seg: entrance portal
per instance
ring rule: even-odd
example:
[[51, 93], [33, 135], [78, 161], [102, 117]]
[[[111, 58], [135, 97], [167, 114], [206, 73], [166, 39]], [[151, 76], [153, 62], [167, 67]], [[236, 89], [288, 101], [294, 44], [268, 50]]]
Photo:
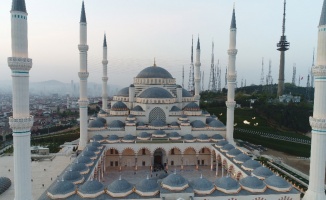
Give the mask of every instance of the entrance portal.
[[164, 150], [160, 149], [156, 149], [158, 150], [155, 150], [153, 157], [154, 155], [154, 166], [153, 170], [156, 171], [163, 170], [164, 168], [163, 162]]

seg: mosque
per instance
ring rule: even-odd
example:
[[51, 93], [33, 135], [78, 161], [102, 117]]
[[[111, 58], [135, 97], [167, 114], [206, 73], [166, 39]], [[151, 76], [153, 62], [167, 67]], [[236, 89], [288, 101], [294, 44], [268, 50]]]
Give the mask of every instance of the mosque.
[[[156, 65], [155, 60], [152, 66], [146, 67], [136, 75], [129, 87], [122, 88], [113, 98], [109, 107], [104, 103], [102, 109], [95, 118], [88, 119], [87, 112], [87, 80], [89, 73], [87, 69], [87, 25], [85, 7], [83, 1], [80, 22], [80, 43], [78, 47], [80, 54], [80, 98], [78, 102], [80, 111], [80, 132], [79, 155], [57, 178], [42, 195], [39, 199], [43, 200], [58, 199], [78, 200], [83, 199], [96, 199], [100, 200], [111, 199], [185, 199], [248, 200], [299, 200], [301, 193], [283, 178], [277, 175], [257, 161], [252, 159], [245, 150], [236, 146], [233, 140], [234, 109], [235, 105], [234, 94], [236, 79], [235, 61], [237, 52], [236, 45], [236, 26], [235, 9], [233, 9], [230, 30], [228, 76], [227, 122], [226, 126], [215, 116], [199, 108], [200, 92], [200, 42], [198, 37], [196, 52], [195, 73], [195, 91], [193, 95], [176, 83], [176, 79], [164, 68]], [[15, 200], [21, 200], [32, 199], [30, 181], [29, 151], [25, 150], [29, 144], [30, 129], [33, 118], [28, 115], [28, 93], [19, 93], [18, 91], [28, 91], [28, 85], [23, 82], [28, 80], [28, 72], [31, 68], [33, 62], [28, 58], [27, 43], [27, 14], [24, 0], [13, 0], [11, 13], [13, 26], [12, 32], [13, 56], [8, 59], [9, 64], [13, 72], [13, 81], [18, 89], [13, 92], [13, 103], [21, 101], [13, 106], [14, 115], [10, 122], [13, 129], [15, 156]], [[128, 176], [126, 169], [131, 169], [134, 174], [141, 168], [147, 169], [149, 173], [160, 171], [159, 175], [155, 177], [147, 177], [135, 184], [129, 182], [123, 177]], [[206, 168], [214, 173], [216, 181], [211, 181], [204, 176], [187, 179], [181, 173], [185, 167], [195, 170]], [[316, 173], [311, 176], [307, 199], [325, 199], [323, 188], [320, 193], [320, 185]], [[103, 83], [102, 100], [107, 103], [107, 49], [106, 36], [104, 36], [103, 49]], [[324, 141], [324, 127], [318, 117], [324, 115], [320, 114], [309, 120], [318, 122], [321, 128], [313, 130], [319, 134], [319, 140], [312, 143], [312, 148], [320, 148]], [[325, 161], [324, 157], [321, 153], [321, 159], [312, 155], [312, 166], [317, 164], [320, 177], [324, 177]], [[121, 176], [107, 185], [102, 184], [107, 177], [112, 171], [119, 171]], [[322, 18], [325, 19], [319, 26], [324, 27], [326, 23], [326, 2], [324, 2]], [[320, 79], [322, 83], [316, 84], [316, 95], [319, 95], [320, 90], [325, 79]], [[323, 53], [326, 47], [324, 39], [318, 50]], [[325, 38], [324, 28], [320, 28], [321, 37]], [[326, 76], [325, 71], [318, 71], [317, 66], [315, 75], [322, 73]], [[324, 60], [320, 59], [319, 65], [325, 65]], [[314, 112], [323, 112], [323, 109], [318, 109]]]

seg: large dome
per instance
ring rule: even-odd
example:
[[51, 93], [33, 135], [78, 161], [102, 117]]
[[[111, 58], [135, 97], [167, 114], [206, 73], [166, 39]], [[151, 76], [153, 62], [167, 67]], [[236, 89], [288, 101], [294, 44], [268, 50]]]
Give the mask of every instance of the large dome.
[[171, 79], [173, 78], [171, 74], [166, 70], [163, 68], [156, 66], [151, 66], [142, 70], [136, 77], [137, 78], [167, 78]]
[[139, 96], [141, 98], [173, 98], [173, 96], [166, 90], [162, 88], [158, 87], [151, 87], [142, 92]]

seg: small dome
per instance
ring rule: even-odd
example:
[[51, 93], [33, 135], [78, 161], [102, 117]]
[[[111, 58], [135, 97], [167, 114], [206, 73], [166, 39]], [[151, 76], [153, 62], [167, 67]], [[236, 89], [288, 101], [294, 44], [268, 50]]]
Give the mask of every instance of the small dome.
[[131, 114], [127, 116], [129, 117], [127, 118], [135, 118], [135, 115]]
[[215, 182], [215, 183], [217, 190], [219, 190], [225, 193], [230, 194], [238, 193], [239, 192], [241, 188], [238, 182], [234, 179], [228, 176], [224, 177], [222, 177], [217, 179]]
[[94, 135], [93, 138], [93, 140], [98, 142], [99, 141], [105, 140], [103, 139], [105, 138], [101, 135]]
[[206, 120], [206, 124], [208, 124], [214, 120], [212, 117], [207, 117]]
[[199, 140], [209, 140], [209, 137], [205, 134], [201, 134], [196, 138]]
[[216, 117], [214, 113], [211, 117], [214, 119], [217, 119], [217, 115]]
[[138, 121], [137, 126], [145, 126], [145, 123], [143, 122], [139, 122]]
[[220, 148], [229, 143], [227, 142], [229, 141], [223, 140], [220, 141], [215, 145]]
[[90, 128], [103, 128], [104, 127], [104, 123], [100, 120], [96, 119], [91, 121], [90, 122], [88, 126]]
[[175, 132], [171, 132], [169, 135], [169, 137], [180, 137], [179, 133]]
[[182, 117], [181, 118], [187, 119], [188, 117], [188, 116], [184, 114], [180, 116]]
[[229, 156], [234, 157], [242, 153], [239, 149], [235, 148], [232, 149], [227, 152], [228, 157]]
[[264, 192], [266, 188], [266, 187], [265, 183], [257, 178], [258, 177], [247, 176], [247, 177], [240, 179], [239, 183], [243, 188], [244, 189], [250, 192]]
[[91, 197], [94, 198], [104, 193], [104, 185], [98, 181], [97, 180], [93, 180], [91, 181], [87, 181], [78, 188], [78, 194], [82, 196], [82, 197], [86, 197], [90, 195], [97, 195]]
[[79, 156], [78, 161], [78, 163], [83, 163], [87, 165], [89, 165], [93, 163], [93, 162], [89, 157], [85, 156], [81, 156], [83, 155]]
[[213, 140], [224, 140], [223, 136], [219, 134], [214, 134], [212, 137]]
[[212, 182], [209, 181], [205, 178], [201, 177], [196, 179], [191, 182], [192, 187], [197, 194], [204, 195], [211, 194], [215, 189], [215, 188]]
[[290, 191], [292, 188], [291, 184], [289, 183], [281, 177], [280, 176], [272, 175], [264, 180], [268, 187], [274, 190], [283, 192]]
[[91, 143], [91, 145], [98, 148], [102, 148], [103, 146], [98, 142], [95, 141]]
[[116, 120], [112, 121], [109, 125], [110, 128], [122, 128], [126, 125], [121, 121], [119, 120]]
[[175, 173], [168, 175], [167, 177], [162, 180], [162, 187], [165, 188], [169, 190], [176, 191], [181, 191], [188, 187], [188, 183], [186, 179], [180, 175]]
[[196, 139], [192, 136], [194, 135], [189, 134], [187, 134], [183, 136], [184, 140], [193, 140]]
[[182, 89], [182, 97], [193, 97], [186, 89]]
[[75, 171], [68, 171], [64, 173], [63, 178], [66, 181], [70, 181], [74, 183], [75, 184], [77, 184], [83, 182], [84, 178], [79, 172]]
[[202, 114], [206, 115], [209, 114], [206, 110], [202, 110]]
[[107, 112], [101, 109], [99, 112], [99, 114], [107, 114]]
[[166, 70], [164, 68], [157, 66], [152, 66], [148, 67], [139, 72], [139, 74], [135, 77], [138, 78], [160, 78], [173, 79], [172, 75]]
[[182, 88], [182, 86], [180, 85], [176, 85], [176, 88]]
[[140, 138], [149, 138], [150, 136], [150, 134], [146, 132], [141, 132], [139, 135]]
[[210, 127], [218, 128], [222, 128], [226, 126], [220, 121], [215, 119], [211, 119], [213, 120], [208, 124]]
[[134, 84], [130, 84], [129, 88], [130, 87], [135, 87]]
[[173, 122], [172, 121], [171, 126], [179, 126], [179, 123], [177, 122]]
[[11, 185], [11, 180], [9, 178], [5, 177], [0, 177], [0, 195], [6, 191]]
[[193, 128], [204, 128], [206, 126], [205, 123], [199, 120], [196, 120], [190, 123]]
[[262, 167], [259, 167], [254, 170], [253, 170], [252, 174], [258, 178], [260, 179], [264, 179], [273, 175], [275, 174], [269, 169], [265, 167], [261, 166]]
[[117, 101], [111, 108], [111, 110], [115, 111], [119, 111], [128, 110], [128, 108], [125, 103], [124, 103], [121, 101]]
[[176, 106], [173, 106], [170, 111], [171, 112], [177, 112], [182, 110], [178, 107]]
[[158, 179], [163, 179], [167, 177], [169, 175], [167, 173], [163, 172], [158, 175]]
[[152, 136], [157, 137], [165, 137], [166, 135], [165, 131], [161, 130], [155, 130], [152, 135]]
[[83, 157], [84, 156], [86, 156], [92, 159], [93, 158], [97, 159], [95, 158], [97, 157], [96, 154], [92, 151], [86, 151], [88, 150], [82, 152]]
[[247, 155], [242, 153], [240, 154], [235, 157], [234, 156], [234, 161], [236, 161], [238, 163], [243, 163], [251, 159], [252, 158]]
[[74, 194], [75, 194], [76, 188], [76, 187], [72, 182], [63, 180], [64, 181], [57, 181], [53, 186], [49, 188], [47, 194], [53, 199], [62, 198], [66, 198]]
[[248, 160], [242, 164], [242, 168], [246, 169], [244, 170], [248, 170], [252, 171], [257, 168], [262, 166], [258, 161], [254, 160]]
[[150, 126], [157, 127], [162, 127], [166, 126], [166, 123], [163, 121], [159, 119], [157, 119], [153, 120], [150, 124]]
[[76, 171], [80, 173], [87, 172], [89, 169], [86, 165], [85, 163], [76, 163], [72, 164], [70, 168], [72, 171]]
[[183, 109], [185, 111], [199, 111], [200, 109], [200, 108], [197, 103], [193, 102], [191, 102], [187, 104]]
[[228, 152], [230, 150], [236, 148], [231, 144], [227, 144], [225, 145], [220, 149], [223, 151]]
[[147, 178], [139, 182], [136, 186], [136, 193], [140, 194], [142, 196], [152, 196], [156, 195], [159, 191], [160, 188], [158, 183], [156, 179], [151, 179]]
[[106, 119], [101, 117], [96, 118], [99, 120], [104, 124], [106, 124]]
[[91, 144], [89, 145], [86, 146], [88, 147], [84, 148], [88, 150], [86, 151], [93, 151], [95, 153], [99, 153], [99, 149], [97, 147], [93, 146]]
[[129, 87], [124, 87], [126, 88], [123, 88], [119, 91], [118, 92], [115, 96], [128, 97], [129, 97]]
[[108, 185], [107, 190], [112, 193], [123, 193], [126, 194], [119, 197], [126, 196], [132, 192], [133, 187], [129, 182], [124, 179], [120, 179], [122, 178], [119, 179], [114, 181], [110, 184]]
[[149, 88], [148, 88], [139, 94], [141, 95], [137, 96], [140, 98], [173, 98], [172, 94], [165, 89], [164, 88], [156, 87], [151, 87]]
[[119, 139], [120, 138], [116, 135], [109, 135], [108, 140], [111, 141], [118, 141]]
[[132, 134], [128, 134], [124, 136], [123, 141], [134, 141], [135, 140], [135, 136], [131, 135]]
[[144, 111], [142, 107], [139, 105], [135, 106], [132, 110], [133, 111], [138, 111], [140, 112]]

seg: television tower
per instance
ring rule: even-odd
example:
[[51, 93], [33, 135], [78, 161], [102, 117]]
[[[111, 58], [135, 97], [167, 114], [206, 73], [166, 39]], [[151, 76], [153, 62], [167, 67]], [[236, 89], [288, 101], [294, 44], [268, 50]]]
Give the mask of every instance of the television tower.
[[297, 84], [295, 84], [296, 74], [296, 65], [294, 62], [293, 69], [292, 84], [295, 85]]
[[260, 85], [263, 85], [264, 83], [264, 78], [265, 80], [264, 73], [264, 58], [262, 58], [262, 65], [261, 76]]
[[219, 60], [218, 62], [217, 70], [218, 76], [217, 75], [218, 79], [218, 91], [221, 91], [222, 90], [221, 85], [221, 68], [219, 66]]
[[284, 77], [285, 59], [285, 50], [286, 52], [289, 48], [290, 44], [291, 43], [287, 42], [285, 34], [285, 25], [286, 7], [286, 0], [284, 0], [284, 5], [283, 20], [282, 31], [282, 35], [280, 39], [279, 43], [277, 43], [277, 50], [280, 51], [280, 62], [279, 75], [278, 84], [277, 97], [281, 96], [283, 95], [284, 87]]
[[216, 84], [217, 80], [216, 82], [216, 76], [214, 62], [214, 42], [212, 42], [212, 48], [211, 63], [211, 67], [210, 74], [209, 83], [208, 90], [212, 91], [216, 91], [217, 89]]

